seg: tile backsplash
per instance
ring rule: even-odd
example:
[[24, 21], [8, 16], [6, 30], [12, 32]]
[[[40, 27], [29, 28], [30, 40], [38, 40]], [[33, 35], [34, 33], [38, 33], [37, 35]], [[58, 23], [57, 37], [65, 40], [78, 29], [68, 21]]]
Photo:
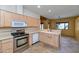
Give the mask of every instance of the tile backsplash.
[[36, 27], [32, 28], [34, 27], [30, 28], [32, 27], [28, 28], [0, 28], [0, 36], [3, 35], [9, 34], [16, 31], [16, 30], [21, 29], [25, 29], [26, 34], [28, 32], [33, 32], [34, 30], [34, 32], [39, 30], [39, 28], [34, 28]]

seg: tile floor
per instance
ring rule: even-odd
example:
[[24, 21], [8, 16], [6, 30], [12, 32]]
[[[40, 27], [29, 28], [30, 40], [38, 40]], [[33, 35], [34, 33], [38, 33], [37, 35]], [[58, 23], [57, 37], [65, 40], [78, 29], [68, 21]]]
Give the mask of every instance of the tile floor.
[[35, 44], [22, 52], [25, 53], [79, 53], [79, 41], [78, 43], [75, 39], [74, 41], [74, 38], [68, 37], [61, 37], [61, 44], [60, 42], [61, 47], [58, 49], [48, 45], [41, 42], [39, 42]]

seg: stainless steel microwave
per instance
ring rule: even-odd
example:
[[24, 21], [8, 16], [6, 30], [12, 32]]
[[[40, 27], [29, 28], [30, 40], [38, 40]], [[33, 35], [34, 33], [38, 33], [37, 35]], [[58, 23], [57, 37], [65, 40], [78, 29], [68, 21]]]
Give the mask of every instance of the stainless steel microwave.
[[17, 20], [12, 20], [12, 27], [26, 27], [27, 25], [25, 21]]

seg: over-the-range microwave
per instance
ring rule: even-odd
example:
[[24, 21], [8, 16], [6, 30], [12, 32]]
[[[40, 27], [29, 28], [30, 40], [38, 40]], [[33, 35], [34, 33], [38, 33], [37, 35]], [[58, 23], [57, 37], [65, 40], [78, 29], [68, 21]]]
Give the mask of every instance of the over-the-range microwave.
[[26, 27], [27, 25], [25, 21], [19, 20], [12, 20], [12, 27]]

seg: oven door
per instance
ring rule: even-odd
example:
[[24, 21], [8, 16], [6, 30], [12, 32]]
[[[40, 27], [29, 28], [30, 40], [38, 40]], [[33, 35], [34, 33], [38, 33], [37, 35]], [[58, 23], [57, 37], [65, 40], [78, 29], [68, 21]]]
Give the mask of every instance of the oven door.
[[29, 46], [28, 41], [29, 37], [25, 36], [21, 36], [21, 37], [14, 38], [14, 51], [16, 51], [22, 48], [27, 47]]
[[17, 48], [22, 46], [28, 43], [28, 38], [27, 37], [23, 37], [23, 38], [16, 39], [16, 46]]

